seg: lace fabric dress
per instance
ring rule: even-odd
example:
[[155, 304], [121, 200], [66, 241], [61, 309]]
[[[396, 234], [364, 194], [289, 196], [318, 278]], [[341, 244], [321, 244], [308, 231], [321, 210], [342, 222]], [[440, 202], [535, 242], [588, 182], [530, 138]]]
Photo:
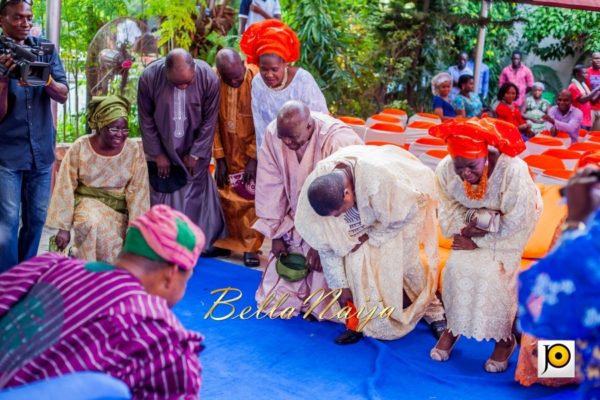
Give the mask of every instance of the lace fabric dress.
[[281, 90], [274, 90], [268, 87], [260, 74], [257, 74], [252, 81], [252, 112], [254, 120], [257, 146], [257, 151], [259, 151], [268, 125], [277, 117], [277, 114], [282, 105], [288, 101], [293, 100], [301, 101], [307, 105], [311, 111], [316, 111], [328, 114], [327, 104], [325, 98], [316, 82], [310, 73], [299, 67], [291, 83], [285, 88]]
[[542, 201], [538, 190], [529, 174], [527, 166], [521, 159], [500, 155], [494, 170], [489, 178], [487, 192], [482, 200], [472, 200], [466, 196], [462, 180], [456, 173], [450, 155], [441, 161], [436, 171], [437, 182], [440, 197], [439, 220], [443, 234], [450, 238], [465, 226], [465, 215], [468, 209], [483, 208], [502, 212], [499, 233], [489, 233], [482, 237], [473, 239], [479, 248], [472, 250], [452, 250], [443, 273], [443, 288], [442, 297], [446, 312], [448, 327], [454, 335], [461, 335], [479, 340], [502, 340], [510, 338], [514, 319], [517, 311], [517, 276], [523, 250], [534, 229], [542, 210]]

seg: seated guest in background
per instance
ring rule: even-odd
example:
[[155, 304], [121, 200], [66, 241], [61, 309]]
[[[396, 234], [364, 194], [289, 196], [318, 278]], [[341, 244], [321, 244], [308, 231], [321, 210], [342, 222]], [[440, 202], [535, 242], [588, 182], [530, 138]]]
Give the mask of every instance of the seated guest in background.
[[584, 65], [575, 65], [573, 72], [573, 78], [568, 88], [572, 95], [573, 101], [573, 106], [581, 110], [583, 115], [582, 124], [582, 128], [589, 131], [592, 129], [592, 102], [595, 100], [600, 100], [600, 85], [596, 87], [593, 91], [587, 86], [587, 71]]
[[458, 87], [460, 91], [453, 99], [452, 104], [458, 116], [470, 118], [473, 117], [480, 117], [482, 110], [482, 104], [479, 95], [474, 92], [474, 78], [470, 75], [463, 75], [459, 78]]
[[572, 106], [572, 95], [570, 91], [565, 89], [560, 92], [556, 101], [557, 105], [550, 108], [547, 115], [543, 116], [544, 121], [546, 121], [546, 129], [548, 129], [554, 137], [559, 132], [566, 132], [570, 136], [572, 144], [578, 141], [581, 124], [583, 118], [583, 114], [581, 110]]
[[216, 161], [215, 175], [228, 232], [228, 237], [215, 242], [215, 247], [244, 253], [244, 265], [251, 267], [259, 266], [260, 262], [257, 253], [263, 243], [263, 236], [251, 228], [256, 219], [253, 188], [256, 180], [257, 157], [256, 140], [251, 105], [251, 82], [258, 73], [258, 68], [251, 64], [246, 67], [237, 52], [231, 49], [222, 49], [217, 53], [216, 66], [220, 80], [220, 99], [219, 116], [215, 135], [214, 154]]
[[[271, 299], [272, 306], [281, 299], [279, 311], [287, 307], [293, 307], [296, 314], [305, 312], [311, 305], [303, 303], [311, 294], [320, 289], [328, 290], [318, 252], [309, 246], [296, 229], [295, 218], [299, 195], [305, 180], [314, 169], [318, 162], [343, 147], [363, 143], [351, 128], [330, 116], [309, 110], [308, 106], [298, 101], [291, 101], [284, 104], [279, 113], [277, 119], [268, 126], [263, 145], [259, 153], [255, 205], [258, 219], [253, 228], [272, 241], [272, 247], [267, 265], [256, 293], [256, 301], [260, 304]], [[289, 281], [282, 278], [277, 271], [276, 264], [279, 257], [291, 253], [301, 253], [307, 260], [309, 272], [305, 277], [297, 281]], [[325, 309], [325, 303], [313, 310], [313, 315], [317, 316]]]
[[443, 121], [447, 119], [455, 118], [457, 115], [450, 101], [450, 93], [452, 81], [452, 77], [448, 73], [444, 72], [437, 75], [432, 78], [433, 108], [434, 113], [440, 117]]
[[[437, 196], [434, 173], [415, 157], [406, 151], [395, 146], [348, 146], [318, 163], [314, 172], [307, 178], [299, 198], [295, 226], [307, 243], [318, 251], [328, 285], [332, 289], [342, 289], [342, 295], [338, 300], [342, 308], [349, 305], [358, 309], [376, 309], [378, 315], [386, 306], [395, 308], [389, 318], [360, 321], [364, 326], [360, 333], [351, 327], [335, 341], [340, 344], [352, 343], [363, 335], [388, 340], [397, 339], [411, 332], [419, 320], [424, 316], [437, 338], [446, 328], [443, 306], [436, 296], [438, 255], [436, 210]], [[419, 255], [423, 247], [423, 258]]]
[[[517, 345], [512, 329], [517, 311], [517, 277], [523, 251], [541, 213], [543, 205], [539, 191], [531, 178], [527, 164], [516, 156], [525, 150], [525, 145], [514, 125], [499, 120], [486, 118], [479, 120], [474, 118], [469, 120], [456, 120], [430, 128], [429, 133], [446, 141], [450, 155], [441, 161], [436, 170], [440, 202], [438, 212], [441, 229], [445, 237], [452, 238], [452, 249], [443, 272], [442, 300], [445, 308], [448, 327], [430, 353], [432, 360], [447, 361], [460, 335], [479, 340], [494, 340], [495, 346], [492, 354], [484, 365], [484, 369], [491, 374], [507, 370], [509, 360]], [[489, 223], [477, 224], [481, 220]]]
[[535, 82], [532, 87], [531, 94], [526, 97], [526, 101], [521, 105], [521, 112], [524, 120], [529, 121], [529, 123], [531, 130], [535, 135], [545, 130], [545, 122], [542, 117], [547, 114], [548, 111], [551, 106], [547, 100], [542, 98], [542, 95], [545, 89], [544, 83], [539, 82]]
[[130, 389], [134, 399], [165, 398], [198, 398], [201, 381], [198, 354], [202, 348], [202, 337], [197, 333], [185, 330], [170, 309], [182, 298], [205, 241], [202, 231], [184, 215], [164, 205], [158, 205], [131, 222], [125, 241], [124, 249], [114, 263], [88, 262], [48, 253], [25, 262], [0, 275], [0, 364], [0, 388], [13, 387], [42, 379], [83, 371], [96, 371], [105, 373], [124, 382]]
[[[597, 265], [600, 258], [600, 214], [599, 177], [600, 153], [588, 155], [590, 165], [580, 170], [569, 182], [566, 188], [568, 213], [561, 240], [557, 247], [544, 258], [540, 260], [530, 269], [521, 273], [519, 277], [520, 323], [522, 330], [533, 335], [550, 340], [576, 340], [576, 352], [581, 358], [583, 382], [581, 388], [581, 399], [597, 399], [600, 395], [600, 334], [598, 289], [600, 285], [600, 270]], [[580, 165], [586, 164], [583, 156]]]
[[93, 97], [88, 107], [87, 120], [93, 135], [78, 138], [66, 153], [57, 174], [54, 191], [51, 199], [46, 226], [59, 230], [56, 236], [56, 244], [59, 250], [65, 249], [71, 240], [71, 229], [74, 234], [73, 242], [76, 257], [84, 260], [114, 262], [122, 248], [128, 223], [149, 209], [149, 183], [146, 162], [141, 146], [127, 138], [130, 103], [124, 98], [119, 96]]
[[498, 103], [495, 109], [495, 113], [497, 118], [508, 122], [517, 127], [521, 134], [523, 140], [527, 140], [534, 136], [530, 126], [523, 118], [519, 108], [515, 102], [515, 100], [519, 95], [519, 90], [515, 84], [508, 82], [500, 87], [497, 97]]
[[281, 21], [275, 20], [267, 20], [255, 24], [248, 28], [242, 37], [240, 44], [241, 50], [247, 57], [246, 63], [259, 65], [260, 74], [256, 75], [252, 82], [252, 109], [257, 145], [259, 150], [267, 127], [277, 116], [279, 110], [286, 101], [297, 100], [307, 105], [311, 111], [328, 113], [326, 100], [315, 80], [309, 72], [299, 67], [292, 66], [288, 64], [298, 60], [300, 56], [300, 43], [295, 32]]
[[457, 64], [452, 66], [448, 68], [447, 72], [451, 75], [452, 79], [452, 88], [450, 94], [450, 99], [453, 100], [460, 91], [459, 80], [461, 76], [468, 75], [473, 76], [474, 72], [468, 65], [468, 55], [465, 51], [461, 51], [458, 56], [457, 60]]

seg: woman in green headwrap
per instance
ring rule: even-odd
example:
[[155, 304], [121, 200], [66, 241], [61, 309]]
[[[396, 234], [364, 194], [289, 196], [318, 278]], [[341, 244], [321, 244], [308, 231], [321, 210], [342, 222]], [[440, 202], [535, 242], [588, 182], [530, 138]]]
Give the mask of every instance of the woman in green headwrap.
[[138, 144], [128, 139], [128, 119], [130, 104], [125, 98], [118, 96], [93, 97], [88, 107], [87, 120], [93, 134], [77, 139], [65, 155], [58, 172], [47, 218], [46, 225], [59, 230], [56, 236], [56, 245], [59, 250], [64, 250], [71, 240], [71, 230], [74, 234], [73, 243], [74, 255], [82, 259], [113, 262], [121, 250], [128, 222], [149, 209], [149, 195], [147, 167], [142, 149]]

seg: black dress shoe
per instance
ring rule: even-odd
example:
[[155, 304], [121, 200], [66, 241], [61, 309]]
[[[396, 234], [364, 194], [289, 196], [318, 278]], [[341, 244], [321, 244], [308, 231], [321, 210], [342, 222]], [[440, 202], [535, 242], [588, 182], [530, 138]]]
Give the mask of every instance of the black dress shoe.
[[345, 345], [354, 344], [361, 340], [364, 336], [362, 332], [358, 332], [351, 330], [346, 330], [345, 332], [340, 335], [335, 339], [335, 343], [339, 345]]
[[440, 340], [439, 339], [447, 327], [447, 323], [446, 319], [442, 319], [444, 320], [435, 321], [429, 324], [432, 333], [436, 339]]
[[201, 255], [202, 257], [211, 258], [224, 256], [228, 256], [232, 253], [230, 252], [232, 251], [212, 246], [207, 248], [203, 251]]
[[245, 252], [243, 256], [244, 264], [245, 266], [253, 268], [255, 267], [259, 267], [260, 265], [260, 261], [259, 257], [257, 253], [249, 252]]

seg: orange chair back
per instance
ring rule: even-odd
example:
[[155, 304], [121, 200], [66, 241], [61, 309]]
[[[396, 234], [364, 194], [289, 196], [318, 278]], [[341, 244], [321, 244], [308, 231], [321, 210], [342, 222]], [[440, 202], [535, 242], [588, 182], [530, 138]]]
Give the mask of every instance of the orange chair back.
[[434, 150], [430, 150], [426, 152], [426, 154], [436, 158], [441, 158], [439, 159], [446, 157], [448, 154], [449, 153], [445, 150], [441, 150], [435, 149]]
[[376, 114], [371, 117], [373, 120], [380, 121], [386, 123], [399, 123], [402, 121], [398, 118], [393, 116], [380, 114]]
[[535, 136], [529, 140], [530, 143], [535, 144], [550, 146], [562, 146], [563, 142], [561, 140], [550, 137]]
[[338, 116], [337, 118], [341, 121], [347, 124], [352, 125], [357, 125], [362, 126], [366, 125], [366, 121], [360, 118], [349, 116]]
[[581, 151], [587, 151], [600, 150], [600, 143], [590, 142], [578, 142], [573, 144], [567, 149], [570, 150], [583, 152]]
[[408, 125], [407, 128], [420, 129], [428, 129], [436, 125], [435, 123], [427, 121], [414, 121]]
[[445, 143], [442, 139], [434, 137], [422, 137], [417, 139], [416, 139], [414, 143], [417, 143], [423, 145], [430, 145], [441, 146], [445, 145]]
[[404, 130], [401, 126], [387, 123], [377, 123], [373, 125], [368, 129], [381, 131], [389, 133], [402, 133], [405, 131]]
[[394, 108], [387, 108], [382, 111], [382, 114], [388, 114], [395, 115], [401, 117], [401, 116], [405, 116], [408, 114], [403, 110], [402, 110]]
[[562, 159], [567, 159], [571, 160], [574, 159], [578, 159], [582, 156], [579, 152], [571, 150], [561, 149], [556, 149], [552, 148], [554, 149], [550, 149], [543, 152], [542, 155], [545, 155], [555, 157]]
[[530, 167], [544, 170], [553, 169], [565, 169], [565, 165], [559, 158], [546, 155], [528, 155], [523, 159]]

